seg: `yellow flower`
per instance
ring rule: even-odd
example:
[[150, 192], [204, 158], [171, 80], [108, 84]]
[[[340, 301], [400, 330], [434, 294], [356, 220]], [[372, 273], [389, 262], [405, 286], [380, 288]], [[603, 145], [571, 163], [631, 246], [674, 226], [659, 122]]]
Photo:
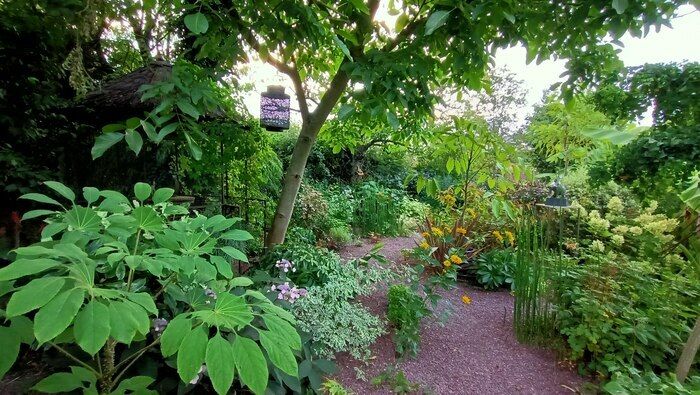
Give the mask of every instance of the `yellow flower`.
[[422, 235], [424, 238], [427, 238], [431, 235], [427, 232], [423, 232]]
[[424, 249], [429, 249], [430, 247], [429, 243], [427, 241], [423, 241], [419, 246]]
[[443, 196], [443, 202], [448, 206], [452, 206], [456, 203], [456, 199], [453, 195], [449, 194], [447, 194]]
[[467, 208], [466, 211], [471, 217], [471, 218], [475, 218], [476, 217], [476, 213], [475, 210], [471, 209], [472, 208]]
[[432, 231], [433, 235], [440, 237], [442, 237], [444, 234], [442, 230], [438, 227], [432, 227]]
[[462, 227], [458, 227], [456, 230], [457, 233], [464, 235], [467, 233], [467, 229], [466, 229]]
[[492, 233], [495, 238], [501, 243], [503, 243], [504, 239], [503, 235], [497, 230], [494, 230]]
[[509, 244], [513, 245], [515, 240], [514, 239], [514, 234], [511, 232], [507, 230], [504, 232], [507, 238], [508, 238]]
[[452, 264], [453, 263], [449, 261], [451, 260], [445, 260], [443, 263], [443, 265], [447, 268], [449, 268]]
[[461, 298], [461, 301], [466, 305], [467, 305], [471, 304], [472, 300], [469, 296], [465, 295], [464, 294]]
[[455, 264], [459, 265], [463, 263], [462, 259], [458, 256], [453, 254], [453, 255], [450, 256], [450, 261]]

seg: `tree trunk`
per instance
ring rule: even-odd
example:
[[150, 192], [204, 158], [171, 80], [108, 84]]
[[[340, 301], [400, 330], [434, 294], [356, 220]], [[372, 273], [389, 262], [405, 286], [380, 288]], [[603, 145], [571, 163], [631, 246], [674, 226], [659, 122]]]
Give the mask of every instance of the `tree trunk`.
[[700, 346], [700, 317], [698, 317], [696, 321], [693, 329], [684, 347], [676, 369], [677, 380], [681, 383], [683, 383], [687, 376]]
[[305, 122], [302, 127], [291, 157], [289, 165], [285, 173], [281, 195], [278, 204], [270, 233], [267, 240], [267, 246], [283, 243], [286, 233], [293, 211], [295, 200], [299, 190], [303, 176], [306, 164], [317, 135], [323, 122]]
[[[347, 86], [349, 81], [349, 75], [343, 70], [342, 65], [331, 81], [328, 89], [321, 99], [316, 109], [310, 114], [306, 111], [302, 114], [303, 122], [299, 137], [294, 148], [288, 169], [285, 174], [282, 191], [273, 221], [270, 233], [266, 241], [266, 247], [283, 243], [292, 214], [296, 197], [300, 187], [308, 157], [319, 132], [337, 102]], [[295, 84], [298, 97], [305, 97], [298, 76]], [[306, 107], [304, 103], [300, 103], [302, 108]]]

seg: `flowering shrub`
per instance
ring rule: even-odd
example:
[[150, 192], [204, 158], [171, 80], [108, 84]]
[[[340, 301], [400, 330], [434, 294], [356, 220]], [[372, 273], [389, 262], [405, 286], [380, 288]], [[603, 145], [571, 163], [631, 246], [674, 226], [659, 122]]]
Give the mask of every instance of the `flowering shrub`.
[[[135, 184], [133, 201], [119, 192], [86, 187], [82, 195], [85, 205], [77, 205], [75, 192], [59, 183], [46, 181], [45, 185], [71, 204], [67, 206], [51, 197], [36, 193], [25, 194], [23, 198], [50, 205], [54, 210], [41, 209], [25, 213], [23, 220], [46, 216], [41, 242], [14, 250], [16, 260], [0, 270], [0, 288], [8, 290], [2, 298], [5, 309], [0, 312], [7, 326], [0, 326], [3, 351], [0, 355], [0, 376], [13, 365], [23, 345], [41, 350], [50, 347], [69, 357], [73, 365], [68, 372], [55, 373], [36, 384], [34, 388], [38, 392], [153, 393], [149, 388], [157, 379], [147, 375], [126, 376], [137, 372], [131, 366], [142, 358], [157, 358], [151, 363], [172, 366], [183, 384], [198, 383], [205, 375], [217, 393], [227, 394], [236, 381], [258, 395], [266, 391], [270, 374], [284, 373], [296, 380], [299, 371], [296, 356], [302, 348], [293, 315], [269, 301], [262, 293], [248, 288], [253, 282], [245, 277], [236, 277], [232, 271], [232, 259], [248, 261], [243, 252], [222, 242], [228, 240], [243, 242], [253, 238], [248, 232], [233, 227], [239, 219], [216, 216], [189, 215], [186, 208], [168, 203], [174, 190], [165, 188], [153, 191], [148, 184]], [[148, 353], [153, 348], [160, 349], [160, 354]]]

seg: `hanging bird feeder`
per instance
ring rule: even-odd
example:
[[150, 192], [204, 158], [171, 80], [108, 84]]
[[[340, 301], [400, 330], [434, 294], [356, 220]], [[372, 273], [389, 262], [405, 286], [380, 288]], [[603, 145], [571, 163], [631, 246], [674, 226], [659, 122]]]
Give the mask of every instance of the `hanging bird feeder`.
[[268, 131], [281, 131], [289, 129], [290, 109], [290, 96], [286, 94], [283, 86], [268, 86], [266, 92], [261, 93], [260, 110], [260, 125]]

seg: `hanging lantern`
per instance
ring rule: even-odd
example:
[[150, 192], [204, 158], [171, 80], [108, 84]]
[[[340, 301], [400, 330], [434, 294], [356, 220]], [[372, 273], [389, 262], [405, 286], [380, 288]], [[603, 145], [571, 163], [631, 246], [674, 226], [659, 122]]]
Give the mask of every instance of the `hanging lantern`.
[[260, 111], [260, 125], [269, 131], [281, 131], [289, 129], [290, 107], [290, 96], [284, 93], [284, 87], [280, 86], [268, 86], [267, 91], [261, 94]]

